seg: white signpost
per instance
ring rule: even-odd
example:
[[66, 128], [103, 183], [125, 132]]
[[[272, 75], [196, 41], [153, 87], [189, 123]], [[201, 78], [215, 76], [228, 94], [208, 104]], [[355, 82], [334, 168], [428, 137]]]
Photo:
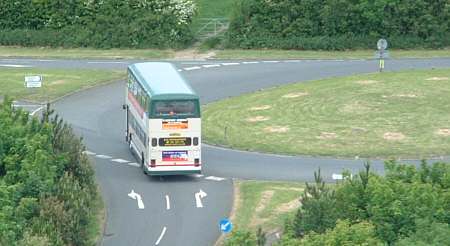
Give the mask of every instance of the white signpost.
[[388, 44], [387, 40], [383, 39], [379, 39], [377, 43], [377, 47], [378, 51], [375, 54], [376, 58], [380, 59], [379, 60], [379, 71], [382, 72], [384, 68], [384, 59], [389, 57], [389, 53], [387, 49], [388, 48]]
[[31, 76], [25, 76], [25, 87], [28, 88], [41, 88], [42, 86], [42, 76], [38, 75], [35, 75]]

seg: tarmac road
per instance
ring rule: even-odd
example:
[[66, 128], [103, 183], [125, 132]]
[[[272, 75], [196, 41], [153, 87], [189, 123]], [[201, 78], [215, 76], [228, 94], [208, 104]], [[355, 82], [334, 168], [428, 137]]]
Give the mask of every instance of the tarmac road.
[[[97, 179], [101, 187], [107, 208], [107, 221], [102, 245], [212, 245], [220, 235], [218, 224], [219, 220], [228, 216], [233, 202], [232, 185], [232, 178], [251, 179], [312, 181], [314, 173], [319, 167], [326, 180], [331, 181], [332, 173], [341, 173], [344, 168], [354, 173], [362, 168], [363, 160], [348, 160], [297, 156], [293, 157], [244, 152], [203, 145], [204, 176], [189, 176], [164, 178], [162, 179], [145, 177], [137, 166], [124, 141], [125, 119], [121, 106], [124, 102], [125, 90], [124, 82], [118, 82], [78, 93], [67, 97], [55, 103], [56, 111], [63, 116], [83, 138], [95, 165]], [[174, 62], [200, 96], [203, 104], [224, 98], [292, 82], [313, 80], [327, 77], [340, 76], [377, 71], [377, 60], [274, 60], [270, 61], [183, 61]], [[2, 59], [0, 66], [10, 65], [28, 67], [125, 69], [127, 65], [137, 61], [122, 60], [116, 61], [69, 60]], [[398, 70], [416, 68], [427, 68], [450, 67], [450, 57], [440, 59], [407, 59], [386, 61], [386, 70]], [[137, 201], [128, 196], [131, 190], [140, 195], [145, 208], [140, 210]], [[201, 200], [203, 207], [197, 207], [194, 194], [203, 191], [208, 195]], [[373, 160], [373, 170], [383, 174], [382, 160]], [[414, 165], [419, 162], [411, 161]]]

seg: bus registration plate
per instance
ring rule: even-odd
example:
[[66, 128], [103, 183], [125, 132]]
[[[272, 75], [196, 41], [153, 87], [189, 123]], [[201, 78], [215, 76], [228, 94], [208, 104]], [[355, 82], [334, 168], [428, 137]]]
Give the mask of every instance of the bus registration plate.
[[162, 161], [188, 161], [188, 151], [163, 151], [162, 154]]

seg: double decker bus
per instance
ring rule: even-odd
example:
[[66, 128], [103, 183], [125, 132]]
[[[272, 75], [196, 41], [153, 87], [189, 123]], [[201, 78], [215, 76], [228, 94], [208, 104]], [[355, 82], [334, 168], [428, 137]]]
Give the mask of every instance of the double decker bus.
[[144, 173], [148, 175], [178, 175], [196, 173], [201, 173], [201, 123], [199, 98], [187, 82], [172, 64], [160, 62], [135, 63], [128, 67], [128, 78], [126, 90], [126, 102], [124, 106], [126, 113], [126, 140], [132, 152], [138, 156]]

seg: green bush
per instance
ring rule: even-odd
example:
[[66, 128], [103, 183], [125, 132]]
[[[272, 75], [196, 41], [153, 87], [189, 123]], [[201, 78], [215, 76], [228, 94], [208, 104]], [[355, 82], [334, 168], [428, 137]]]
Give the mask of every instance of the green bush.
[[96, 221], [96, 202], [99, 196], [94, 179], [94, 172], [86, 157], [82, 152], [84, 148], [80, 139], [73, 134], [71, 129], [58, 116], [52, 117], [50, 109], [45, 112], [41, 120], [29, 116], [28, 112], [12, 109], [10, 100], [6, 99], [0, 106], [0, 245], [85, 245], [92, 244], [89, 234], [89, 230]]
[[227, 47], [236, 48], [266, 48], [338, 50], [364, 48], [374, 48], [374, 43], [379, 37], [387, 38], [393, 48], [435, 48], [450, 46], [450, 27], [448, 20], [450, 16], [450, 6], [446, 0], [414, 0], [408, 1], [396, 0], [392, 1], [378, 0], [374, 1], [364, 0], [279, 0], [275, 1], [257, 0], [239, 0], [235, 7], [226, 41]]
[[144, 48], [152, 47], [165, 48], [171, 47], [176, 48], [186, 46], [192, 42], [193, 36], [189, 25], [195, 12], [195, 5], [189, 0], [111, 0], [73, 1], [68, 0], [52, 1], [38, 1], [20, 0], [15, 2], [7, 1], [0, 2], [0, 44], [7, 45], [40, 46], [83, 47], [89, 46], [103, 48], [123, 47]]

